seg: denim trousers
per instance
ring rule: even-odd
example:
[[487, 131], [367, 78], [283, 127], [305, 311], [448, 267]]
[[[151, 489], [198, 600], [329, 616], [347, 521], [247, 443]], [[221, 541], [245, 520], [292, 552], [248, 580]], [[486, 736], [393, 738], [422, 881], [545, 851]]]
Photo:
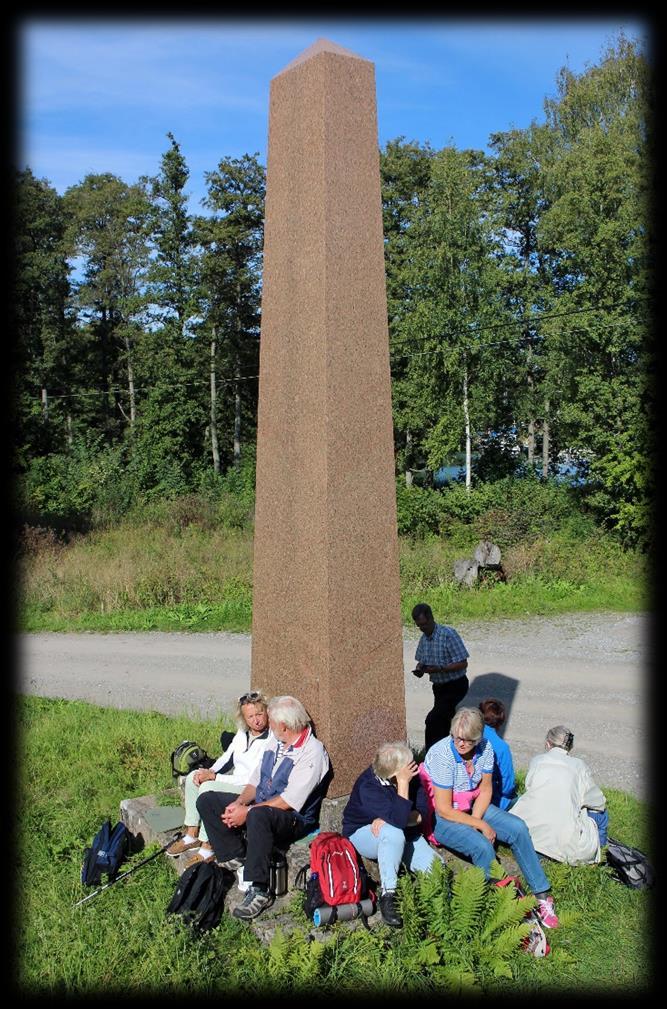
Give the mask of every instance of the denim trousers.
[[349, 838], [357, 851], [364, 857], [377, 861], [383, 890], [392, 890], [396, 888], [399, 865], [403, 861], [411, 871], [428, 871], [437, 855], [422, 836], [414, 840], [407, 840], [404, 831], [385, 822], [376, 837], [372, 832], [370, 824], [357, 829]]
[[[482, 817], [496, 833], [497, 839], [509, 845], [526, 882], [529, 892], [540, 893], [550, 889], [550, 884], [532, 842], [527, 825], [518, 817], [491, 804]], [[490, 879], [490, 865], [496, 856], [493, 844], [475, 827], [453, 822], [436, 815], [434, 834], [438, 842], [446, 847], [471, 858], [474, 865], [483, 868], [486, 878]]]
[[607, 810], [601, 811], [587, 809], [586, 811], [588, 816], [593, 819], [597, 826], [599, 835], [599, 842], [601, 847], [606, 846], [608, 839], [608, 826], [609, 816]]

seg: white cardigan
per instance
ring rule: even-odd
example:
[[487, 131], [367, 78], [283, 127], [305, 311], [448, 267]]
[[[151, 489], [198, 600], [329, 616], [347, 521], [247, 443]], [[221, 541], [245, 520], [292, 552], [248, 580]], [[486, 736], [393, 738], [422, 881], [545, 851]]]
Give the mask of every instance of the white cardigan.
[[573, 865], [600, 861], [599, 835], [596, 823], [586, 812], [587, 808], [602, 811], [606, 808], [606, 799], [594, 781], [591, 772], [582, 760], [569, 754], [561, 747], [555, 747], [531, 759], [525, 782], [525, 791], [508, 812], [524, 820], [528, 827], [536, 851], [561, 862]]
[[[246, 730], [239, 730], [234, 736], [229, 746], [225, 751], [214, 763], [209, 770], [216, 772], [216, 781], [231, 786], [232, 790], [240, 791], [249, 781], [252, 773], [261, 761], [264, 750], [267, 744], [273, 737], [271, 732], [264, 738], [254, 737]], [[228, 773], [221, 775], [217, 773], [218, 768], [223, 767], [232, 755], [234, 760], [233, 769]]]

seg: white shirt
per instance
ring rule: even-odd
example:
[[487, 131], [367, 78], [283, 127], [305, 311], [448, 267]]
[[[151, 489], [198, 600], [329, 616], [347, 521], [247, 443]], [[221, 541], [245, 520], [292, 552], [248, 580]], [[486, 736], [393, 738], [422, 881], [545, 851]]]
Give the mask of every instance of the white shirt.
[[528, 827], [535, 850], [553, 859], [573, 865], [600, 861], [599, 835], [596, 823], [586, 812], [587, 808], [602, 811], [607, 807], [605, 797], [594, 781], [591, 772], [582, 760], [569, 754], [560, 747], [555, 747], [531, 759], [525, 782], [525, 791], [508, 812], [524, 820]]
[[215, 772], [226, 763], [232, 755], [234, 759], [233, 769], [228, 773], [221, 775], [217, 775], [217, 781], [237, 787], [241, 789], [248, 783], [253, 772], [261, 763], [262, 756], [268, 742], [274, 738], [270, 730], [266, 738], [253, 737], [248, 730], [239, 730], [234, 736], [228, 748], [214, 763], [210, 769]]

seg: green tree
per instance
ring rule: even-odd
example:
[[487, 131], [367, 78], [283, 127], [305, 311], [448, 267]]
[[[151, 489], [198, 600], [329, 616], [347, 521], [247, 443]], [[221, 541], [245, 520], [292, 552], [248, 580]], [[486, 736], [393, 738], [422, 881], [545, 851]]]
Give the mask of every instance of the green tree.
[[75, 356], [74, 335], [71, 318], [68, 312], [69, 282], [65, 240], [66, 217], [62, 199], [47, 180], [35, 178], [30, 169], [17, 174], [14, 224], [15, 270], [13, 305], [15, 339], [14, 350], [16, 381], [14, 404], [17, 435], [15, 442], [15, 459], [20, 469], [25, 469], [30, 458], [64, 449], [71, 432], [71, 405], [61, 398], [72, 391], [69, 369]]
[[647, 61], [635, 45], [622, 37], [606, 52], [600, 64], [579, 75], [563, 68], [558, 79], [558, 97], [545, 102], [552, 146], [545, 179], [548, 204], [538, 226], [538, 244], [548, 263], [561, 317], [546, 324], [553, 358], [558, 363], [561, 403], [559, 418], [570, 448], [591, 458], [586, 497], [604, 523], [632, 542], [647, 535], [651, 486], [652, 423], [651, 350], [647, 336], [650, 286], [648, 246], [652, 145], [647, 114], [652, 88]]
[[[210, 369], [210, 425], [212, 458], [215, 472], [220, 472], [221, 461], [219, 423], [233, 431], [229, 443], [234, 466], [238, 468], [241, 460], [241, 434], [244, 417], [252, 435], [256, 424], [257, 382], [259, 359], [260, 284], [265, 190], [265, 171], [258, 161], [258, 154], [246, 155], [238, 159], [223, 158], [215, 171], [206, 173], [208, 195], [202, 203], [212, 213], [197, 219], [197, 237], [203, 249], [201, 270], [204, 311], [200, 338], [207, 338]], [[220, 382], [231, 394], [221, 403], [217, 393]]]
[[122, 435], [126, 427], [134, 425], [137, 411], [135, 385], [135, 344], [141, 333], [146, 307], [144, 287], [148, 258], [146, 231], [147, 204], [143, 188], [139, 185], [129, 185], [111, 173], [87, 175], [83, 181], [67, 190], [64, 201], [69, 217], [67, 234], [70, 254], [78, 260], [80, 279], [73, 284], [78, 327], [82, 338], [90, 343], [90, 368], [86, 382], [101, 410], [100, 424], [105, 440], [109, 443]]

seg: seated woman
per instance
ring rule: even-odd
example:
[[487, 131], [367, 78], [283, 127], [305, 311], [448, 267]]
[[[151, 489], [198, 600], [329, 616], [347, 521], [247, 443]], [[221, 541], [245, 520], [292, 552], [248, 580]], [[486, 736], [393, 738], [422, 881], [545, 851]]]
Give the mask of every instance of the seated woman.
[[574, 739], [573, 733], [564, 726], [556, 726], [548, 730], [545, 741], [545, 752], [531, 759], [525, 782], [525, 793], [520, 796], [511, 811], [526, 822], [536, 850], [557, 861], [572, 865], [600, 862], [600, 847], [607, 843], [608, 815], [605, 796], [596, 784], [589, 769], [583, 760], [570, 755]]
[[508, 810], [516, 799], [515, 776], [511, 751], [509, 746], [497, 731], [506, 721], [506, 710], [502, 701], [492, 698], [488, 698], [479, 703], [479, 709], [482, 714], [484, 725], [483, 736], [490, 742], [494, 752], [494, 769], [492, 779], [492, 804], [503, 810]]
[[525, 879], [528, 889], [537, 899], [536, 912], [546, 927], [555, 928], [558, 924], [552, 896], [548, 893], [550, 885], [534, 847], [527, 827], [523, 820], [509, 812], [499, 809], [491, 803], [494, 756], [491, 744], [483, 738], [483, 718], [478, 708], [459, 708], [451, 723], [451, 734], [433, 745], [426, 754], [424, 765], [433, 785], [436, 819], [434, 834], [438, 843], [470, 858], [474, 865], [483, 868], [486, 878], [490, 879], [490, 867], [495, 858], [494, 841], [498, 840], [508, 844]]
[[238, 698], [235, 716], [238, 729], [229, 746], [210, 768], [202, 768], [189, 772], [185, 782], [185, 818], [186, 834], [166, 851], [169, 856], [176, 857], [186, 851], [196, 852], [188, 864], [213, 857], [213, 850], [199, 815], [196, 804], [198, 796], [207, 791], [240, 793], [249, 780], [251, 774], [260, 763], [269, 735], [267, 707], [269, 702], [261, 691], [251, 691]]
[[403, 861], [411, 871], [428, 871], [437, 856], [421, 834], [420, 824], [421, 816], [409, 794], [411, 781], [419, 773], [411, 750], [404, 742], [383, 743], [378, 749], [371, 765], [357, 778], [342, 816], [342, 832], [352, 843], [361, 856], [378, 861], [381, 886], [379, 905], [383, 919], [390, 926], [401, 927], [402, 921], [397, 909], [395, 893], [399, 866]]

